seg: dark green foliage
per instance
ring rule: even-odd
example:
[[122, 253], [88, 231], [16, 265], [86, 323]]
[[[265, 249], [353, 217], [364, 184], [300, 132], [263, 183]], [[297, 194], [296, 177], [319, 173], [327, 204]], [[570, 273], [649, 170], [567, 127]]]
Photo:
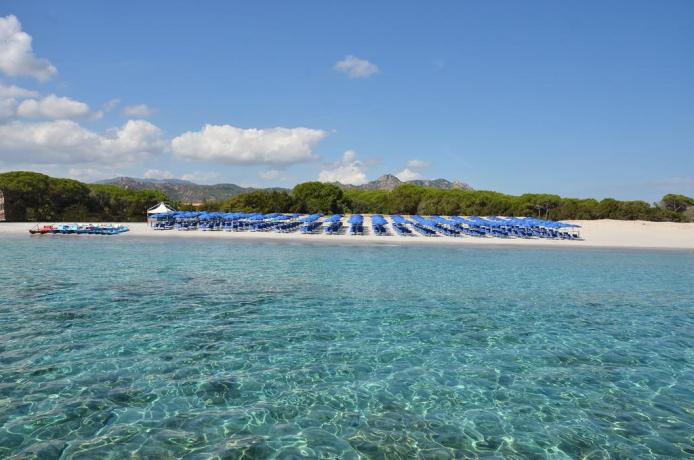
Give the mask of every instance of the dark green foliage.
[[694, 198], [689, 197], [684, 195], [672, 194], [666, 194], [661, 200], [659, 204], [663, 209], [677, 213], [684, 212], [690, 207], [694, 206]]
[[[527, 194], [516, 196], [490, 191], [476, 191], [461, 189], [439, 189], [409, 184], [398, 186], [393, 191], [375, 190], [343, 189], [335, 185], [318, 182], [307, 182], [297, 185], [291, 192], [272, 190], [258, 190], [240, 194], [225, 201], [208, 201], [199, 206], [174, 204], [184, 210], [204, 209], [211, 211], [281, 212], [322, 213], [361, 213], [443, 215], [476, 215], [531, 216], [556, 220], [579, 219], [583, 220], [598, 219], [669, 221], [685, 221], [694, 219], [694, 199], [683, 195], [668, 194], [655, 206], [642, 201], [620, 201], [610, 198], [601, 200], [565, 198], [550, 194]], [[161, 191], [125, 189], [114, 185], [89, 185], [67, 179], [55, 179], [45, 175], [29, 172], [0, 173], [0, 189], [4, 191], [7, 220], [76, 221], [100, 220], [113, 221], [144, 221], [146, 209], [167, 198]]]
[[345, 199], [343, 190], [336, 185], [319, 182], [307, 182], [295, 186], [292, 192], [292, 196], [294, 201], [294, 209], [296, 212], [313, 213], [323, 213], [325, 214], [347, 212], [350, 208], [349, 204]]
[[[294, 206], [294, 201], [288, 192], [272, 191], [254, 191], [252, 192], [244, 193], [231, 198], [220, 206], [216, 206], [222, 211], [228, 212], [232, 211], [255, 212], [269, 213], [274, 212], [291, 212]], [[209, 207], [204, 208], [209, 210]]]
[[7, 221], [144, 221], [146, 209], [167, 198], [163, 193], [149, 190], [133, 191], [110, 185], [88, 185], [74, 180], [52, 178], [46, 175], [32, 172], [18, 171], [0, 174], [0, 188], [5, 196], [5, 207]]
[[102, 216], [101, 220], [124, 221], [142, 221], [146, 219], [146, 210], [150, 207], [158, 203], [167, 199], [166, 195], [161, 192], [152, 190], [131, 190], [112, 185], [98, 184], [90, 184], [91, 196], [92, 211]]

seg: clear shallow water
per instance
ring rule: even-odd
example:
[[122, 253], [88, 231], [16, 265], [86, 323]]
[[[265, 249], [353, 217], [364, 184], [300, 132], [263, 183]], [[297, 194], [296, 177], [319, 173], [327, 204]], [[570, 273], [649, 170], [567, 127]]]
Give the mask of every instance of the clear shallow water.
[[0, 457], [37, 454], [50, 458], [210, 458], [322, 457], [363, 458], [637, 458], [694, 456], [694, 255], [686, 253], [524, 249], [312, 246], [250, 242], [97, 238], [14, 238], [0, 240]]

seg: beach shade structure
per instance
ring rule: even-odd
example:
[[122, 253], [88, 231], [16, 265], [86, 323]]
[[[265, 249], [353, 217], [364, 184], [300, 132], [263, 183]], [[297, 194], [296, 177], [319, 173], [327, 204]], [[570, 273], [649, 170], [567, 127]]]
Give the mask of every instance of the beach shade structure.
[[359, 234], [363, 234], [363, 216], [359, 214], [351, 215], [348, 221], [350, 228], [350, 233], [353, 235]]
[[386, 220], [382, 215], [378, 214], [372, 216], [372, 224], [375, 225], [383, 226], [387, 225], [387, 221]]
[[316, 220], [320, 219], [321, 215], [322, 214], [313, 214], [306, 216], [299, 219], [300, 222], [307, 223], [315, 222]]
[[298, 221], [301, 226], [299, 230], [302, 233], [312, 233], [316, 231], [321, 225], [320, 218], [324, 215], [320, 214], [310, 214], [301, 218]]
[[408, 221], [400, 215], [391, 215], [391, 218], [394, 224], [407, 225], [411, 223]]
[[445, 235], [454, 237], [461, 236], [461, 232], [458, 228], [458, 224], [453, 220], [440, 216], [436, 215], [432, 215], [429, 220], [435, 224], [435, 230]]
[[148, 209], [146, 213], [147, 217], [148, 224], [152, 224], [156, 219], [153, 217], [156, 215], [171, 213], [175, 213], [177, 211], [165, 202], [162, 201], [156, 205]]
[[435, 227], [437, 223], [432, 220], [422, 217], [424, 216], [417, 215], [413, 215], [412, 218], [415, 222], [415, 223], [428, 227]]
[[306, 234], [315, 232], [322, 224], [319, 220], [322, 216], [322, 214], [315, 213], [317, 214], [312, 214], [298, 219], [298, 221], [301, 225], [300, 232]]
[[470, 220], [477, 223], [477, 225], [489, 227], [497, 227], [501, 225], [496, 221], [482, 218], [478, 216], [472, 216], [471, 215]]
[[453, 227], [454, 227], [458, 224], [454, 221], [440, 216], [431, 216], [431, 220], [432, 220], [437, 224]]
[[400, 215], [391, 215], [392, 225], [393, 229], [397, 235], [401, 236], [405, 236], [412, 235], [412, 230], [407, 226], [412, 224]]
[[452, 216], [451, 219], [459, 225], [475, 226], [478, 225], [475, 221], [458, 216]]
[[325, 234], [331, 234], [339, 232], [339, 231], [342, 226], [342, 216], [338, 214], [334, 214], [325, 219], [324, 223], [325, 225]]
[[357, 215], [353, 215], [348, 219], [348, 223], [352, 225], [358, 224], [362, 224], [363, 222], [363, 216], [358, 214]]
[[374, 234], [381, 236], [388, 234], [385, 227], [387, 225], [387, 221], [383, 216], [379, 214], [372, 215], [371, 221]]
[[411, 217], [413, 221], [414, 221], [412, 225], [413, 229], [423, 236], [436, 236], [437, 232], [436, 222], [419, 215], [412, 215]]

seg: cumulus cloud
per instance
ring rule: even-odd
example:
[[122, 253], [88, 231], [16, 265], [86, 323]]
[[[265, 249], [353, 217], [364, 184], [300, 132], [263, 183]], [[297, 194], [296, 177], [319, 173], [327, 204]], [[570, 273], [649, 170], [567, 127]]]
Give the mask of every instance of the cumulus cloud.
[[7, 120], [15, 115], [16, 107], [16, 100], [13, 98], [4, 98], [0, 97], [0, 121]]
[[38, 97], [38, 92], [26, 89], [13, 85], [7, 85], [0, 82], [0, 121], [6, 120], [15, 116], [16, 112], [17, 100], [32, 97]]
[[122, 111], [122, 114], [127, 117], [131, 117], [144, 118], [151, 116], [154, 110], [145, 104], [136, 104], [138, 105], [125, 106]]
[[50, 78], [57, 73], [57, 69], [48, 61], [45, 59], [38, 58], [34, 55], [32, 47], [32, 37], [22, 30], [21, 24], [14, 14], [4, 17], [0, 17], [0, 71], [11, 77], [22, 76], [30, 76], [42, 81]]
[[378, 66], [368, 61], [349, 54], [343, 59], [337, 62], [334, 66], [334, 70], [347, 74], [351, 78], [367, 78], [379, 72]]
[[145, 171], [143, 177], [146, 179], [169, 179], [174, 178], [174, 174], [169, 171], [165, 170], [153, 169], [149, 169]]
[[171, 148], [174, 155], [180, 158], [238, 164], [288, 164], [309, 161], [315, 158], [312, 152], [314, 147], [328, 134], [324, 131], [306, 128], [286, 128], [280, 127], [265, 129], [244, 129], [229, 125], [206, 125], [199, 131], [189, 131], [174, 138], [171, 142]]
[[257, 174], [263, 179], [268, 180], [272, 180], [277, 179], [280, 175], [281, 174], [279, 170], [272, 169], [270, 170], [262, 171]]
[[219, 178], [219, 173], [214, 172], [196, 171], [191, 173], [185, 174], [181, 176], [181, 179], [197, 183], [207, 184], [211, 183]]
[[423, 178], [423, 176], [419, 170], [426, 168], [431, 166], [431, 162], [423, 160], [414, 159], [408, 161], [406, 168], [396, 173], [395, 176], [402, 181], [418, 180]]
[[414, 180], [422, 179], [422, 174], [409, 168], [405, 168], [394, 175], [403, 182]]
[[324, 170], [319, 173], [319, 181], [324, 182], [339, 182], [343, 184], [360, 185], [368, 182], [365, 164], [357, 159], [356, 154], [353, 150], [348, 150], [344, 152], [340, 161], [333, 165], [331, 169]]
[[21, 102], [17, 109], [17, 115], [22, 117], [33, 118], [67, 119], [85, 117], [90, 113], [89, 106], [83, 102], [77, 101], [67, 97], [59, 97], [52, 94], [40, 99], [27, 99]]
[[0, 99], [5, 98], [15, 98], [19, 99], [24, 98], [33, 98], [38, 97], [39, 93], [36, 91], [26, 89], [13, 85], [6, 85], [0, 82]]
[[58, 120], [54, 121], [32, 123], [16, 121], [0, 126], [0, 158], [6, 161], [37, 164], [74, 164], [95, 163], [117, 165], [133, 164], [151, 155], [161, 152], [166, 147], [159, 128], [144, 120], [130, 120], [120, 128], [116, 128], [100, 133], [89, 130], [70, 120]]

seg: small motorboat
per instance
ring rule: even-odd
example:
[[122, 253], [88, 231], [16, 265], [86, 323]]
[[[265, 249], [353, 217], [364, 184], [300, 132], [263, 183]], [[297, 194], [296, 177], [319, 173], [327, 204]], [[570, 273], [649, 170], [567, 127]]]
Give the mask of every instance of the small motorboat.
[[45, 225], [41, 227], [40, 228], [38, 224], [36, 226], [29, 230], [30, 234], [34, 235], [37, 234], [44, 235], [42, 234], [52, 233], [56, 231], [56, 227], [52, 225]]

